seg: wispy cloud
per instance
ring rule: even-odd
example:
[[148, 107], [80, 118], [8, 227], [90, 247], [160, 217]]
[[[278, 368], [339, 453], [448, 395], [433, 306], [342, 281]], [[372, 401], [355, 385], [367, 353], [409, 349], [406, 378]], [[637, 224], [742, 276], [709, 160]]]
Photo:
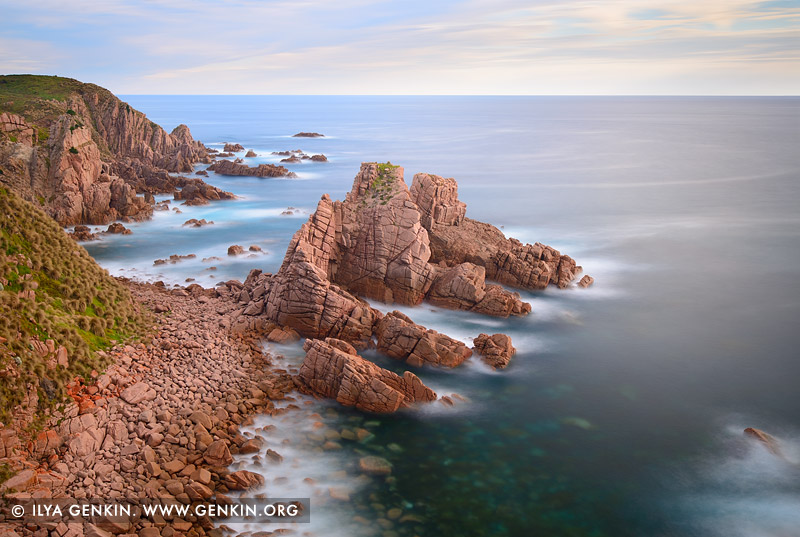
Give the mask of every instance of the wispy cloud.
[[119, 92], [166, 93], [480, 93], [509, 94], [564, 93], [722, 93], [797, 94], [800, 87], [800, 2], [783, 0], [762, 2], [747, 0], [570, 0], [474, 0], [446, 1], [324, 0], [272, 1], [240, 0], [74, 0], [70, 3], [42, 0], [35, 5], [13, 4], [0, 24], [0, 70], [50, 72], [95, 81]]

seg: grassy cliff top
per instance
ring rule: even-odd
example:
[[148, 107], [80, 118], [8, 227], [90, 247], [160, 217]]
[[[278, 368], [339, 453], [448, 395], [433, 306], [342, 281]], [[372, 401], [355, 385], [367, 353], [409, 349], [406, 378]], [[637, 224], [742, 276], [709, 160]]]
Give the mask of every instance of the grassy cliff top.
[[[5, 189], [0, 188], [0, 421], [8, 423], [12, 408], [21, 402], [31, 385], [39, 391], [40, 410], [65, 400], [65, 385], [76, 377], [88, 378], [92, 370], [101, 371], [107, 365], [105, 356], [97, 351], [108, 348], [119, 341], [143, 332], [147, 318], [141, 313], [126, 288], [95, 263], [86, 251], [67, 236], [63, 230], [41, 210]], [[54, 353], [46, 351], [48, 339], [53, 349], [66, 348], [68, 366], [58, 365]]]
[[56, 76], [28, 75], [0, 75], [0, 111], [6, 111], [20, 115], [33, 122], [46, 123], [67, 111], [69, 98], [74, 95], [86, 95], [94, 93], [98, 93], [107, 98], [113, 96], [109, 91], [97, 85], [84, 83], [74, 79]]

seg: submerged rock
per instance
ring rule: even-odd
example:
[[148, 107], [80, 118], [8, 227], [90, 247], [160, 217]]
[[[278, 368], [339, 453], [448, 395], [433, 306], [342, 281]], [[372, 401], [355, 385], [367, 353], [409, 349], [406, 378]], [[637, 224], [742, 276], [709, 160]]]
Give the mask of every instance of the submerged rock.
[[755, 439], [762, 443], [771, 453], [779, 457], [784, 458], [784, 455], [780, 448], [779, 444], [776, 438], [761, 430], [754, 428], [747, 428], [743, 431], [745, 435]]

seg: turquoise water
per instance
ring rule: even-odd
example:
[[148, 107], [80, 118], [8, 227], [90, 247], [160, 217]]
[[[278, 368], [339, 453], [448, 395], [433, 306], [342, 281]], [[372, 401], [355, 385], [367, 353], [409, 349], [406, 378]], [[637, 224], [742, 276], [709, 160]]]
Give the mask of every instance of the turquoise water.
[[[326, 154], [331, 162], [288, 166], [300, 175], [296, 180], [210, 176], [208, 182], [241, 196], [238, 200], [159, 213], [149, 222], [131, 225], [134, 235], [107, 237], [86, 247], [112, 273], [179, 283], [190, 277], [206, 286], [232, 277], [243, 279], [251, 267], [276, 271], [289, 240], [323, 193], [342, 199], [362, 161], [390, 161], [405, 167], [407, 183], [417, 171], [455, 177], [469, 216], [501, 226], [509, 236], [548, 243], [573, 256], [597, 282], [591, 289], [524, 293], [534, 311], [525, 319], [498, 320], [423, 306], [406, 310], [416, 321], [464, 340], [483, 332], [509, 332], [519, 352], [505, 372], [492, 372], [474, 360], [457, 370], [414, 370], [440, 393], [458, 392], [470, 400], [451, 409], [439, 405], [373, 419], [317, 403], [331, 428], [356, 423], [372, 433], [366, 444], [343, 441], [334, 458], [354, 477], [352, 503], [319, 505], [320, 521], [335, 513], [344, 528], [355, 511], [370, 522], [373, 534], [544, 536], [787, 536], [800, 534], [800, 411], [798, 354], [800, 309], [800, 215], [797, 208], [800, 172], [800, 98], [757, 98], [196, 97], [129, 96], [124, 99], [168, 130], [183, 122], [207, 145], [238, 142], [260, 154], [251, 164], [279, 160], [269, 152], [291, 149]], [[378, 453], [394, 464], [392, 479], [357, 480], [353, 462], [364, 453]], [[743, 427], [761, 428], [780, 438], [790, 463], [776, 458], [741, 437]], [[267, 253], [229, 259], [230, 244], [260, 245]], [[198, 258], [166, 266], [152, 266], [156, 258], [194, 253]], [[399, 507], [414, 520], [377, 521], [390, 507]], [[200, 229], [180, 226], [189, 217], [216, 221]], [[322, 131], [324, 139], [290, 138], [298, 131]], [[396, 362], [368, 354], [381, 365], [397, 369]], [[300, 209], [290, 216], [281, 215], [289, 206]]]

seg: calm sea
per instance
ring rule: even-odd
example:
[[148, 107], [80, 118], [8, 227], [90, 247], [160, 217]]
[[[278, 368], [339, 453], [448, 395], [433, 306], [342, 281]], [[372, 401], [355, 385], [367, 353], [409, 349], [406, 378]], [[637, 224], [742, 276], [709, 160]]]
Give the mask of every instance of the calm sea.
[[[405, 309], [416, 321], [465, 340], [483, 332], [509, 332], [519, 352], [505, 371], [495, 373], [475, 362], [453, 370], [416, 370], [439, 393], [459, 392], [470, 401], [453, 409], [436, 406], [375, 419], [319, 402], [312, 407], [330, 428], [364, 427], [370, 434], [360, 442], [337, 440], [342, 449], [320, 450], [315, 435], [298, 424], [283, 424], [287, 444], [268, 437], [270, 444], [297, 462], [268, 470], [267, 492], [304, 497], [300, 483], [272, 478], [315, 476], [316, 483], [340, 483], [352, 493], [349, 502], [319, 500], [311, 510], [317, 535], [351, 534], [445, 536], [641, 536], [784, 537], [800, 535], [800, 171], [800, 98], [723, 98], [127, 96], [126, 101], [169, 130], [180, 123], [189, 125], [195, 138], [214, 148], [230, 140], [260, 154], [250, 164], [280, 160], [270, 152], [295, 149], [328, 155], [329, 162], [291, 165], [299, 179], [209, 176], [208, 182], [241, 196], [239, 200], [158, 213], [151, 222], [132, 225], [133, 235], [108, 237], [86, 245], [92, 255], [114, 274], [179, 283], [190, 277], [207, 286], [232, 277], [243, 279], [252, 267], [276, 271], [291, 237], [324, 193], [342, 199], [362, 161], [388, 161], [405, 166], [407, 183], [419, 171], [456, 178], [470, 217], [502, 226], [507, 235], [551, 245], [574, 257], [597, 282], [591, 289], [524, 293], [534, 312], [524, 319], [501, 320], [423, 307]], [[394, 464], [391, 478], [359, 478], [354, 464], [364, 454], [378, 454]], [[758, 427], [781, 439], [787, 462], [743, 438], [744, 427]], [[260, 245], [267, 253], [233, 259], [225, 254], [229, 244]], [[195, 253], [197, 258], [172, 265], [152, 266], [156, 258]], [[200, 229], [180, 226], [191, 217], [216, 222]], [[291, 364], [302, 358], [296, 347], [279, 349]], [[321, 139], [291, 138], [299, 130], [325, 133]], [[398, 369], [396, 363], [368, 354], [381, 365]]]

